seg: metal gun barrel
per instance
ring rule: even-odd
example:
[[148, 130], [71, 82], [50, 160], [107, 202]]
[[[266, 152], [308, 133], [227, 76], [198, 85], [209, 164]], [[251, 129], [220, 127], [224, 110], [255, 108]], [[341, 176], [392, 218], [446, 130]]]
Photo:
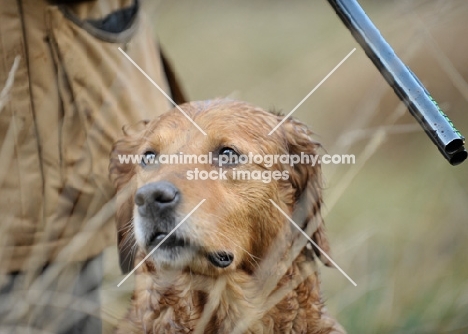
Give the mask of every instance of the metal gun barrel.
[[401, 61], [392, 48], [386, 41], [356, 0], [327, 0], [371, 60], [398, 96], [403, 102], [447, 160], [453, 165], [460, 164], [467, 158], [468, 154], [464, 147], [465, 139], [441, 109], [420, 81], [408, 67]]

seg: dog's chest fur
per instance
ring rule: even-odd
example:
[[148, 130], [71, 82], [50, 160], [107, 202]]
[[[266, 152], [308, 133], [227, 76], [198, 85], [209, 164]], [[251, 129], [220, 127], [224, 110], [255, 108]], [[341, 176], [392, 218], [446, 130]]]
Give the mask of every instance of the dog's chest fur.
[[142, 266], [142, 272], [137, 277], [132, 303], [132, 308], [120, 327], [118, 333], [201, 333], [205, 334], [258, 333], [340, 333], [340, 325], [333, 319], [328, 317], [321, 301], [318, 277], [312, 262], [307, 262], [301, 254], [279, 280], [275, 287], [271, 289], [256, 282], [248, 275], [235, 273], [214, 279], [180, 272], [174, 273], [166, 272], [163, 277], [156, 275], [151, 264]]

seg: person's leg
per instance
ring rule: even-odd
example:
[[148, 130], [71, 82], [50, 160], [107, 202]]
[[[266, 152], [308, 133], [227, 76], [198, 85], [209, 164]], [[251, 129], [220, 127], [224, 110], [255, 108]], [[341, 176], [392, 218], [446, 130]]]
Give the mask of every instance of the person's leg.
[[[102, 284], [103, 274], [103, 253], [84, 263], [79, 273], [79, 275], [73, 290], [73, 295], [89, 304], [94, 304], [100, 306], [100, 289]], [[61, 332], [64, 334], [87, 334], [102, 333], [102, 323], [100, 315], [100, 307], [90, 314], [76, 311], [74, 312], [75, 322], [69, 329]]]
[[103, 272], [103, 253], [87, 261], [83, 262], [69, 263], [67, 269], [63, 271], [57, 280], [56, 291], [52, 292], [53, 300], [49, 299], [51, 306], [59, 302], [62, 309], [55, 310], [58, 315], [49, 321], [45, 328], [53, 328], [55, 333], [62, 334], [98, 334], [102, 332], [102, 325], [100, 315], [100, 288], [102, 284]]
[[0, 277], [0, 333], [14, 333], [19, 325], [21, 325], [19, 319], [21, 319], [21, 309], [24, 305], [23, 300], [19, 294], [15, 294], [15, 287], [19, 285], [21, 280], [21, 275], [16, 272], [9, 274], [2, 274]]
[[48, 270], [52, 270], [52, 265], [47, 266], [40, 277], [32, 284], [32, 288], [24, 285], [24, 275], [17, 273], [1, 276], [2, 281], [0, 285], [0, 333], [6, 332], [11, 333], [21, 333], [26, 332], [34, 334], [39, 333], [76, 334], [98, 334], [102, 332], [102, 327], [100, 315], [100, 291], [103, 275], [103, 266], [102, 253], [94, 258], [84, 262], [67, 263], [57, 276], [53, 278], [51, 284], [46, 284], [46, 278], [48, 274]]

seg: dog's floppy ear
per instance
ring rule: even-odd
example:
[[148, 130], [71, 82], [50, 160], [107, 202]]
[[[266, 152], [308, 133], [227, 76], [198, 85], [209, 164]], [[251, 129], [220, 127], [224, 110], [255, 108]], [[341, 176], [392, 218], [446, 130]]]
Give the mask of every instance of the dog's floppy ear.
[[[132, 270], [134, 265], [135, 247], [136, 241], [134, 236], [132, 223], [133, 217], [133, 199], [136, 188], [136, 184], [132, 180], [135, 174], [135, 164], [130, 157], [142, 154], [138, 150], [142, 143], [144, 137], [146, 125], [150, 122], [145, 120], [131, 126], [127, 126], [123, 128], [124, 137], [115, 142], [111, 152], [109, 168], [109, 174], [112, 182], [117, 191], [116, 200], [117, 204], [116, 221], [118, 245], [119, 261], [120, 266], [123, 273], [127, 273]], [[125, 162], [125, 157], [130, 159]]]
[[[290, 118], [284, 122], [280, 128], [288, 146], [288, 155], [301, 158], [301, 161], [289, 167], [289, 180], [295, 190], [294, 198], [295, 208], [294, 206], [295, 216], [302, 220], [296, 222], [301, 228], [305, 230], [308, 224], [315, 224], [311, 238], [325, 253], [329, 254], [330, 249], [321, 213], [322, 201], [322, 178], [321, 167], [317, 160], [312, 160], [318, 158], [318, 150], [322, 147], [319, 143], [314, 141], [311, 137], [312, 133], [306, 125], [294, 119]], [[332, 266], [331, 262], [313, 245], [314, 252], [326, 266]], [[309, 156], [309, 161], [306, 160], [305, 156]]]

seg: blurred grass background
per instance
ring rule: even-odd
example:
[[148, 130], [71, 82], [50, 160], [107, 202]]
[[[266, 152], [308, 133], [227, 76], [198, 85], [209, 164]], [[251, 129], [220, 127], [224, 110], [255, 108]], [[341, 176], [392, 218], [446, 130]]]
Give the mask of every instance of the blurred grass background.
[[[293, 109], [338, 62], [356, 46], [358, 50], [293, 115], [308, 124], [329, 154], [356, 154], [356, 166], [323, 166], [326, 181], [325, 198], [325, 216], [335, 261], [358, 283], [357, 288], [350, 284], [337, 270], [322, 268], [323, 289], [329, 310], [350, 333], [468, 333], [468, 162], [454, 168], [448, 164], [393, 93], [326, 1], [236, 1], [147, 1], [145, 5], [161, 45], [169, 56], [191, 100], [200, 100], [226, 96], [247, 101], [265, 108], [281, 109], [286, 113]], [[468, 2], [464, 0], [362, 0], [360, 3], [402, 60], [410, 66], [462, 133], [468, 134]], [[115, 286], [112, 281], [103, 293], [108, 312], [116, 314], [127, 306], [124, 301], [115, 302]], [[110, 276], [119, 271], [113, 261]], [[132, 282], [126, 284], [130, 291]]]

